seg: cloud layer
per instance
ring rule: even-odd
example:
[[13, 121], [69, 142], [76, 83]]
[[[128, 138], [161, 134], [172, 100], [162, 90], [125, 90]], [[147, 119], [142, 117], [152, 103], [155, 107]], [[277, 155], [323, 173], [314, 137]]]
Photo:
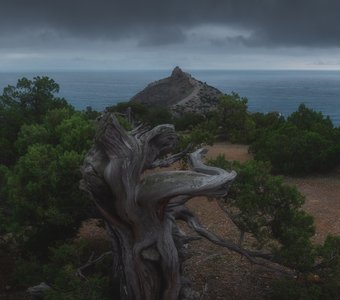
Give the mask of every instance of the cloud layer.
[[186, 30], [205, 24], [239, 28], [252, 32], [248, 38], [240, 36], [239, 41], [251, 45], [290, 46], [313, 46], [317, 47], [340, 46], [340, 1], [334, 0], [224, 0], [175, 0], [171, 1], [149, 0], [142, 1], [138, 0], [65, 0], [53, 1], [33, 0], [28, 2], [20, 0], [3, 0], [1, 4], [0, 17], [0, 28], [1, 34], [19, 34], [41, 31], [42, 39], [44, 32], [52, 31], [76, 37], [116, 40], [128, 38], [138, 38], [141, 45], [159, 45], [182, 42], [185, 40], [185, 34]]
[[[162, 51], [164, 55], [172, 51], [179, 51], [184, 55], [190, 53], [200, 56], [205, 54], [221, 56], [224, 52], [237, 54], [247, 52], [266, 54], [267, 49], [273, 49], [272, 55], [278, 55], [281, 49], [298, 49], [296, 53], [301, 56], [308, 48], [309, 54], [317, 48], [323, 56], [315, 58], [316, 61], [325, 60], [325, 50], [340, 48], [340, 1], [336, 0], [178, 0], [167, 1], [155, 0], [63, 0], [56, 1], [41, 0], [2, 0], [0, 11], [0, 54], [10, 56], [14, 50], [17, 55], [36, 55], [42, 57], [44, 53], [50, 55], [54, 52], [82, 60], [81, 55], [94, 57], [99, 48], [108, 53], [117, 53], [117, 57], [123, 53], [130, 54], [132, 58], [139, 53], [143, 58], [143, 51]], [[174, 62], [178, 55], [173, 55]], [[288, 50], [284, 55], [290, 55]]]

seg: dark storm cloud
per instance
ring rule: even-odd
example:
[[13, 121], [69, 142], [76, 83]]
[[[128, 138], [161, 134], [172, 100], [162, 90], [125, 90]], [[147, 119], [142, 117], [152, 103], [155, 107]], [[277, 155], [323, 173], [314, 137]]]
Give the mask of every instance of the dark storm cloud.
[[137, 39], [140, 45], [144, 46], [153, 45], [164, 45], [185, 41], [185, 31], [197, 26], [208, 25], [229, 26], [249, 31], [250, 35], [246, 37], [240, 36], [230, 40], [227, 35], [220, 40], [214, 42], [232, 41], [241, 43], [247, 46], [305, 46], [317, 47], [340, 46], [340, 1], [336, 0], [212, 0], [175, 0], [171, 1], [149, 0], [62, 0], [54, 1], [40, 0], [1, 0], [0, 9], [0, 35], [28, 34], [33, 31], [43, 29], [50, 30], [75, 37], [114, 40], [129, 38]]
[[145, 37], [141, 37], [138, 45], [141, 46], [165, 46], [171, 44], [183, 42], [187, 39], [186, 38], [182, 30], [175, 26], [174, 27], [170, 27], [151, 29], [146, 33]]

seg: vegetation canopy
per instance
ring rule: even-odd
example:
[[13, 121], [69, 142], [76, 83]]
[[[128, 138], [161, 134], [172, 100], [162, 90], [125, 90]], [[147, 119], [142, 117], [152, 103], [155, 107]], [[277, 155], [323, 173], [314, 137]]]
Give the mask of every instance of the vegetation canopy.
[[[283, 280], [275, 284], [268, 296], [274, 299], [335, 299], [340, 294], [339, 281], [340, 244], [339, 237], [329, 236], [322, 246], [310, 242], [314, 232], [313, 219], [301, 209], [305, 199], [295, 188], [285, 185], [281, 177], [273, 176], [272, 172], [297, 175], [330, 170], [340, 162], [340, 129], [333, 126], [329, 118], [302, 105], [287, 119], [276, 113], [248, 113], [247, 100], [235, 93], [221, 97], [218, 110], [205, 114], [187, 113], [175, 116], [163, 108], [152, 108], [136, 103], [117, 104], [101, 115], [89, 108], [81, 112], [77, 111], [63, 99], [56, 97], [59, 87], [51, 78], [37, 77], [30, 80], [22, 77], [15, 86], [7, 86], [0, 98], [0, 258], [15, 263], [5, 281], [15, 289], [24, 289], [42, 282], [47, 283], [49, 288], [44, 294], [47, 299], [114, 299], [119, 295], [120, 299], [197, 299], [201, 296], [192, 290], [182, 268], [183, 263], [191, 254], [190, 242], [202, 238], [240, 254], [253, 263], [284, 274]], [[185, 204], [197, 195], [205, 195], [214, 200], [240, 231], [238, 240], [223, 238], [205, 228]], [[227, 161], [222, 155], [205, 163], [202, 159], [204, 153], [200, 145], [211, 144], [216, 140], [249, 143], [256, 160], [243, 164]], [[108, 231], [107, 240], [99, 242], [83, 241], [76, 236], [80, 225], [86, 219], [101, 216], [102, 222], [97, 223]], [[165, 167], [184, 159], [191, 170], [163, 171], [158, 167]], [[192, 231], [188, 235], [179, 224], [179, 220], [184, 221]], [[78, 189], [80, 179], [82, 188], [89, 194], [89, 198]], [[178, 136], [174, 128], [181, 131]]]

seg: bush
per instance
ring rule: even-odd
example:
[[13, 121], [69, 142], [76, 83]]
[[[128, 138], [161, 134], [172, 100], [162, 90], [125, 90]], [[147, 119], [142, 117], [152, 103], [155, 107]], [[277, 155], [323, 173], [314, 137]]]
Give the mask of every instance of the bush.
[[337, 166], [340, 161], [340, 132], [339, 128], [335, 128], [329, 118], [323, 116], [321, 112], [316, 112], [302, 104], [299, 107], [298, 111], [293, 113], [288, 117], [286, 122], [276, 118], [275, 126], [264, 127], [263, 125], [267, 124], [264, 117], [256, 117], [260, 126], [257, 132], [257, 138], [250, 147], [250, 151], [254, 153], [254, 158], [257, 160], [270, 161], [273, 167], [273, 172], [278, 173], [298, 175], [308, 174], [318, 172], [324, 172], [332, 169]]
[[317, 112], [311, 109], [306, 107], [304, 104], [300, 104], [298, 110], [290, 115], [287, 120], [290, 123], [296, 126], [298, 129], [303, 130], [316, 132], [324, 136], [328, 136], [332, 134], [332, 131], [334, 127], [329, 117], [325, 117], [321, 112]]
[[83, 240], [76, 240], [76, 241], [63, 244], [49, 249], [49, 257], [45, 264], [33, 257], [23, 260], [21, 259], [16, 262], [15, 271], [13, 279], [13, 284], [18, 288], [25, 288], [35, 285], [40, 282], [45, 282], [53, 288], [47, 294], [44, 299], [48, 299], [52, 300], [57, 299], [78, 299], [99, 300], [110, 299], [110, 295], [111, 291], [109, 275], [111, 271], [111, 256], [107, 256], [103, 259], [89, 268], [91, 272], [84, 270], [86, 276], [86, 280], [77, 275], [77, 268], [85, 264], [92, 254], [99, 256], [98, 249], [93, 249], [90, 244]]
[[208, 131], [207, 130], [196, 127], [191, 132], [187, 134], [183, 134], [179, 136], [179, 140], [177, 148], [177, 151], [181, 151], [188, 147], [190, 144], [193, 148], [197, 148], [202, 146], [203, 145], [212, 145], [214, 141], [214, 136]]
[[99, 114], [91, 109], [84, 112], [76, 112], [65, 100], [53, 97], [60, 87], [54, 81], [44, 77], [36, 77], [32, 81], [25, 78], [19, 80], [17, 86], [8, 86], [0, 98], [0, 117], [4, 122], [0, 129], [0, 141], [1, 145], [0, 166], [0, 234], [7, 234], [7, 240], [15, 260], [15, 269], [13, 283], [17, 289], [26, 288], [44, 281], [54, 287], [47, 297], [49, 299], [106, 299], [109, 289], [110, 257], [93, 267], [94, 275], [89, 274], [87, 282], [75, 275], [78, 267], [87, 262], [90, 255], [90, 246], [79, 243], [63, 243], [74, 235], [82, 221], [90, 216], [90, 201], [79, 189], [79, 180], [81, 179], [80, 166], [84, 160], [84, 156], [91, 146], [95, 130], [93, 120]]
[[321, 172], [329, 170], [335, 167], [339, 161], [340, 147], [340, 143], [334, 139], [323, 135], [317, 132], [304, 130], [298, 128], [294, 125], [288, 123], [276, 130], [264, 130], [261, 135], [250, 147], [250, 151], [254, 153], [255, 160], [270, 161], [273, 166], [273, 171], [276, 173], [290, 174], [295, 175], [307, 174], [315, 172]]
[[73, 151], [80, 153], [88, 151], [92, 145], [92, 141], [95, 133], [95, 130], [93, 122], [89, 121], [84, 114], [80, 113], [75, 113], [69, 118], [63, 120], [56, 128], [56, 134], [59, 139], [59, 144], [64, 150]]
[[255, 123], [251, 117], [247, 110], [248, 108], [247, 104], [248, 102], [247, 98], [240, 97], [237, 93], [233, 93], [229, 95], [227, 94], [221, 97], [220, 97], [218, 106], [214, 117], [217, 121], [218, 130], [218, 134], [220, 139], [224, 139], [234, 143], [248, 143], [252, 141], [255, 137]]
[[297, 279], [291, 278], [287, 278], [275, 281], [271, 288], [271, 292], [267, 295], [266, 299], [277, 300], [330, 300], [339, 299], [340, 289], [339, 283], [333, 280], [329, 281], [320, 280], [319, 276], [315, 274], [310, 273], [299, 276]]
[[23, 125], [20, 130], [15, 145], [20, 156], [12, 167], [6, 168], [6, 172], [1, 172], [1, 210], [7, 211], [1, 218], [3, 223], [1, 227], [5, 231], [13, 233], [16, 241], [24, 252], [37, 251], [42, 255], [46, 253], [47, 247], [56, 241], [72, 236], [83, 219], [89, 216], [90, 208], [90, 200], [79, 191], [79, 181], [81, 177], [80, 168], [86, 152], [90, 148], [94, 134], [94, 126], [93, 121], [87, 119], [86, 114], [79, 112], [75, 113], [73, 109], [66, 107], [49, 110], [43, 117], [40, 124]]
[[265, 129], [277, 129], [284, 125], [286, 121], [285, 119], [280, 113], [276, 112], [270, 112], [265, 114], [263, 113], [256, 112], [251, 114], [251, 118], [252, 118], [256, 125], [256, 129], [258, 130]]
[[260, 248], [269, 247], [274, 254], [277, 261], [287, 266], [302, 270], [306, 270], [312, 266], [315, 258], [310, 240], [314, 233], [313, 218], [301, 210], [304, 200], [303, 196], [298, 192], [296, 188], [284, 184], [282, 178], [270, 175], [270, 165], [264, 162], [250, 161], [243, 164], [236, 162], [231, 163], [225, 160], [224, 156], [219, 156], [215, 159], [208, 162], [212, 165], [226, 169], [232, 169], [237, 171], [238, 175], [230, 188], [229, 193], [223, 205], [241, 232], [250, 233], [256, 238], [256, 242], [255, 246]]
[[[31, 125], [41, 124], [46, 114], [49, 110], [66, 108], [72, 111], [72, 107], [63, 99], [57, 98], [53, 95], [59, 91], [59, 86], [54, 80], [47, 77], [40, 77], [39, 76], [30, 80], [24, 77], [18, 80], [15, 86], [8, 86], [4, 88], [3, 93], [0, 97], [0, 118], [2, 122], [0, 130], [0, 163], [4, 164], [8, 166], [13, 165], [21, 153], [17, 153], [16, 149], [14, 146], [19, 131], [24, 124]], [[37, 129], [32, 137], [37, 138], [36, 135], [44, 134]], [[34, 131], [31, 127], [30, 132]], [[28, 146], [23, 145], [24, 148]]]
[[187, 112], [182, 115], [174, 119], [175, 128], [179, 131], [190, 130], [204, 122], [206, 118], [203, 115], [195, 113], [189, 112]]
[[88, 216], [89, 205], [89, 201], [79, 190], [78, 183], [81, 177], [79, 166], [85, 156], [74, 151], [66, 151], [57, 149], [50, 145], [44, 144], [36, 144], [29, 147], [27, 153], [21, 157], [13, 169], [7, 173], [7, 180], [4, 193], [5, 195], [5, 203], [10, 212], [7, 217], [8, 231], [16, 233], [18, 241], [25, 249], [25, 251], [37, 251], [40, 253], [46, 252], [46, 246], [55, 241], [69, 237], [74, 233], [77, 227], [84, 218]]

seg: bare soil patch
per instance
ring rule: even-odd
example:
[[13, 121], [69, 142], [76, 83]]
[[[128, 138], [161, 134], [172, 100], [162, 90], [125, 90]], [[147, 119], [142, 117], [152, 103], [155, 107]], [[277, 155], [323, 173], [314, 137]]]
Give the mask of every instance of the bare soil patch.
[[209, 158], [216, 158], [219, 154], [223, 154], [227, 160], [233, 160], [241, 162], [245, 162], [248, 160], [252, 159], [252, 155], [248, 152], [249, 148], [247, 145], [243, 145], [226, 143], [218, 143], [211, 146], [207, 146], [208, 152], [206, 157]]
[[[193, 286], [196, 291], [205, 291], [203, 299], [207, 300], [222, 299], [243, 299], [247, 300], [254, 299], [263, 299], [263, 295], [268, 291], [271, 281], [279, 275], [258, 266], [252, 264], [245, 258], [238, 254], [229, 251], [221, 247], [217, 246], [206, 240], [202, 239], [194, 242], [189, 245], [194, 254], [190, 259], [185, 262], [184, 267], [185, 272], [193, 282]], [[233, 239], [236, 243], [239, 237], [238, 232], [232, 222], [228, 220], [220, 209], [215, 201], [210, 201], [204, 197], [198, 197], [191, 200], [187, 206], [194, 211], [201, 222], [206, 228], [224, 238]]]
[[322, 243], [328, 234], [336, 235], [340, 235], [340, 176], [336, 173], [332, 173], [334, 174], [322, 176], [313, 176], [302, 178], [293, 178], [289, 177], [285, 178], [286, 182], [296, 186], [301, 193], [306, 197], [306, 201], [303, 207], [305, 211], [306, 211], [314, 217], [316, 229], [316, 233], [314, 237], [315, 242]]

